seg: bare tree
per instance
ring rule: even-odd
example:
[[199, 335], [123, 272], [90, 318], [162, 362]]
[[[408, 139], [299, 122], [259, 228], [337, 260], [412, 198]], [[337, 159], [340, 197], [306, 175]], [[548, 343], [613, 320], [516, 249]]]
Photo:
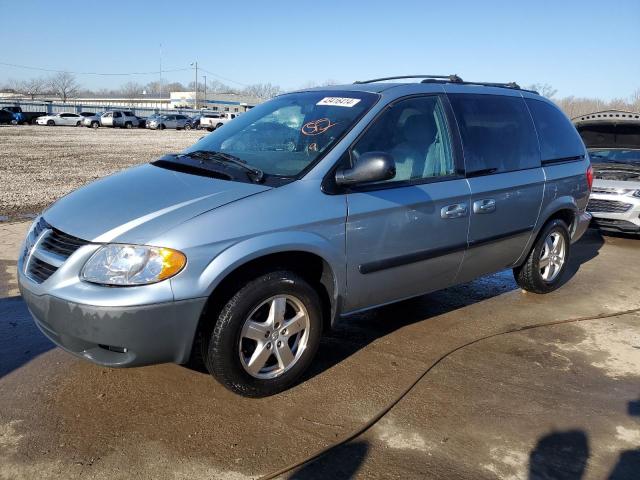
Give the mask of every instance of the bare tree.
[[60, 72], [49, 78], [49, 86], [54, 94], [60, 97], [63, 102], [66, 102], [68, 98], [72, 98], [76, 96], [80, 88], [80, 87], [76, 80], [74, 75], [68, 72]]
[[121, 86], [120, 90], [123, 96], [131, 101], [141, 96], [144, 87], [140, 83], [130, 81]]
[[46, 92], [48, 86], [47, 83], [47, 79], [40, 77], [27, 80], [21, 83], [19, 87], [19, 92], [30, 97], [33, 101], [36, 96], [40, 95]]
[[544, 83], [535, 83], [526, 87], [527, 89], [536, 91], [543, 96], [550, 99], [554, 97], [557, 93], [557, 89], [554, 89], [550, 84]]
[[634, 112], [640, 112], [640, 88], [639, 88], [634, 91], [630, 97], [630, 103]]
[[282, 92], [280, 86], [274, 85], [270, 83], [264, 84], [256, 84], [247, 86], [242, 92], [243, 94], [256, 97], [262, 100], [266, 100], [274, 97]]

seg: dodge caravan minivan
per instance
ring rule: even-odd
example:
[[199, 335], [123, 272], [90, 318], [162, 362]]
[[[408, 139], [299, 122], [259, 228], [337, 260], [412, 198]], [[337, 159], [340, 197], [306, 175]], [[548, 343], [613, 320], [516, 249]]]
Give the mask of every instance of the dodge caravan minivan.
[[421, 76], [421, 83], [389, 82], [385, 79], [284, 94], [255, 107], [185, 150], [99, 180], [58, 200], [37, 218], [29, 230], [18, 264], [20, 289], [39, 329], [61, 348], [103, 366], [126, 367], [168, 362], [183, 363], [200, 353], [210, 373], [227, 388], [246, 396], [266, 396], [290, 387], [313, 361], [323, 330], [353, 313], [421, 295], [510, 267], [520, 288], [540, 294], [560, 287], [573, 243], [583, 235], [591, 216], [585, 211], [593, 177], [586, 149], [571, 122], [551, 102], [516, 85], [464, 82], [458, 77]]

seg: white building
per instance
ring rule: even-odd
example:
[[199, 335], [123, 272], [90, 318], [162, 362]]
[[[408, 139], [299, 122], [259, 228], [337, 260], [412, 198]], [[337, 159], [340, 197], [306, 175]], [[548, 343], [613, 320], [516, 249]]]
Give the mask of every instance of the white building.
[[[228, 112], [243, 112], [262, 102], [260, 99], [240, 94], [228, 93], [207, 93], [205, 98], [204, 92], [198, 92], [197, 108], [205, 108], [209, 110]], [[196, 108], [196, 104], [195, 92], [170, 92], [170, 108]]]

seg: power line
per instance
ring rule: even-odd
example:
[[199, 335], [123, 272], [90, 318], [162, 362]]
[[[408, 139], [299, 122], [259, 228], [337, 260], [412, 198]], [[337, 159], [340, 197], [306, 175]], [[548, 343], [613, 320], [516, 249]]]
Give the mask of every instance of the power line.
[[224, 77], [220, 75], [210, 71], [199, 66], [200, 70], [209, 74], [217, 78], [222, 80], [240, 85], [246, 87], [250, 86], [250, 85], [240, 82], [234, 80], [229, 78]]
[[[69, 73], [77, 75], [115, 76], [149, 75], [158, 75], [161, 71], [133, 72], [112, 73], [106, 72], [81, 72], [65, 70], [51, 69], [23, 65], [3, 62], [0, 62], [1, 65], [30, 70], [40, 71], [52, 73]], [[163, 69], [161, 73], [170, 72], [175, 72], [192, 70], [188, 66], [187, 68], [169, 69]]]

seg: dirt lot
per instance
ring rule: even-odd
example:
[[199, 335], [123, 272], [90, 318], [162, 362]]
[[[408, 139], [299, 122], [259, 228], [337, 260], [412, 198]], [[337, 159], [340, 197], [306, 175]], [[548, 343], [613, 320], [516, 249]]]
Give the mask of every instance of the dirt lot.
[[151, 161], [162, 154], [180, 151], [194, 142], [207, 132], [197, 131], [177, 131], [173, 130], [155, 131], [140, 129], [129, 130], [104, 128], [96, 130], [80, 127], [8, 126], [4, 125], [0, 127], [0, 215], [14, 219], [26, 214], [37, 213], [63, 195], [91, 181], [133, 165]]

